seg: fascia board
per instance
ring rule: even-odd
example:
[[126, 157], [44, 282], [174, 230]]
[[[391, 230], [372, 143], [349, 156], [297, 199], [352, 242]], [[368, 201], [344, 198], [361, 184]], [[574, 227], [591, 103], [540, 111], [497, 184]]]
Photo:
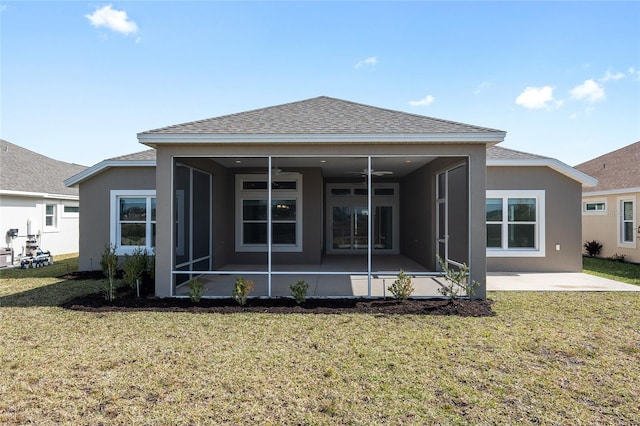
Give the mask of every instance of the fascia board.
[[52, 199], [73, 200], [79, 200], [79, 196], [75, 195], [59, 194], [54, 194], [38, 192], [19, 191], [7, 190], [0, 190], [0, 195], [15, 196], [21, 197], [38, 198]]
[[109, 168], [114, 167], [156, 167], [156, 160], [106, 160], [90, 167], [79, 173], [69, 178], [64, 181], [65, 186], [70, 187], [76, 185]]
[[535, 159], [487, 159], [486, 163], [488, 167], [498, 167], [502, 166], [521, 167], [548, 167], [566, 176], [579, 182], [586, 187], [593, 187], [597, 186], [598, 180], [558, 160], [550, 158], [537, 158]]
[[437, 133], [415, 134], [276, 134], [215, 134], [199, 133], [195, 134], [175, 133], [141, 133], [137, 135], [139, 143], [152, 146], [159, 144], [170, 144], [241, 143], [269, 144], [274, 143], [395, 143], [476, 143], [495, 144], [503, 141], [507, 132], [468, 132], [466, 133]]
[[611, 195], [623, 194], [634, 193], [640, 193], [640, 187], [635, 187], [633, 188], [624, 188], [607, 190], [588, 192], [583, 192], [581, 196], [586, 197], [602, 196]]

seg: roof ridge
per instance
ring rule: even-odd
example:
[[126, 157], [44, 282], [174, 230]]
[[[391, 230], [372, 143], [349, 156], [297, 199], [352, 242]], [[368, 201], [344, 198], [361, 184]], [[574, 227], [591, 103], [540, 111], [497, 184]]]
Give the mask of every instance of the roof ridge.
[[583, 162], [576, 165], [575, 167], [583, 166], [588, 164], [592, 162], [599, 161], [604, 157], [609, 157], [615, 154], [619, 153], [624, 150], [627, 150], [636, 145], [639, 145], [638, 152], [640, 152], [640, 141], [638, 141], [614, 150], [603, 154], [599, 156]]

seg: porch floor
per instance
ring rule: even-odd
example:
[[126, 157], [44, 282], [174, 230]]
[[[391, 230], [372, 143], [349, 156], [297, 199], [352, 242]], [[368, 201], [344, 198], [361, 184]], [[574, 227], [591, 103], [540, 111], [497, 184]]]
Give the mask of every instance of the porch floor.
[[[368, 297], [367, 255], [325, 255], [320, 264], [286, 265], [272, 265], [271, 297], [291, 297], [290, 285], [304, 279], [309, 285], [306, 297]], [[265, 265], [232, 264], [219, 268], [216, 272], [227, 271], [239, 272], [246, 271], [264, 271], [264, 274], [243, 274], [237, 273], [205, 274], [198, 278], [204, 284], [203, 297], [230, 297], [236, 278], [241, 276], [254, 282], [255, 289], [250, 293], [249, 297], [268, 297], [268, 278]], [[372, 257], [371, 296], [376, 297], [392, 296], [387, 289], [397, 277], [397, 271], [404, 270], [407, 274], [433, 272], [416, 262], [402, 255], [378, 255]], [[431, 297], [440, 296], [438, 289], [445, 278], [432, 276], [412, 277], [412, 284], [415, 290], [412, 297]], [[189, 296], [189, 289], [185, 283], [176, 288], [175, 296]], [[336, 272], [339, 274], [321, 274], [324, 272]], [[278, 272], [287, 272], [279, 276]]]

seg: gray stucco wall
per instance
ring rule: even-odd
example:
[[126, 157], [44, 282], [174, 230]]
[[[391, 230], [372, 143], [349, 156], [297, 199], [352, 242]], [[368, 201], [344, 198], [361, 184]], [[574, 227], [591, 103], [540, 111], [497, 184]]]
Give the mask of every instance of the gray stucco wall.
[[[581, 207], [581, 184], [547, 167], [488, 167], [487, 176], [487, 190], [545, 190], [545, 257], [487, 257], [487, 270], [493, 272], [578, 272], [582, 270]], [[560, 251], [556, 250], [556, 244], [560, 244]]]
[[79, 184], [80, 204], [79, 231], [79, 270], [101, 270], [100, 261], [105, 245], [110, 244], [110, 190], [155, 190], [155, 167], [119, 167], [109, 169]]

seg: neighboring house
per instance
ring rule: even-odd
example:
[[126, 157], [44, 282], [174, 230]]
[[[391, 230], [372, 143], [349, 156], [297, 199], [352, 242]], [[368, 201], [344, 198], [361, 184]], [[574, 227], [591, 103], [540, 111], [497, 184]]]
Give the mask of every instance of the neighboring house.
[[593, 179], [556, 160], [492, 146], [505, 139], [502, 131], [369, 106], [327, 97], [316, 98], [139, 133], [139, 141], [155, 149], [104, 161], [65, 181], [68, 186], [79, 185], [84, 214], [81, 223], [80, 269], [97, 269], [105, 244], [114, 244], [120, 256], [139, 248], [156, 249], [156, 295], [163, 297], [185, 295], [184, 283], [193, 276], [205, 277], [211, 295], [230, 295], [228, 280], [242, 274], [255, 280], [257, 296], [289, 295], [287, 282], [301, 278], [314, 281], [316, 296], [379, 295], [401, 268], [413, 275], [422, 295], [437, 295], [437, 286], [428, 287], [439, 270], [436, 254], [452, 265], [469, 264], [471, 278], [481, 283], [476, 297], [486, 297], [486, 269], [505, 271], [581, 271], [580, 198], [582, 186], [596, 184]]
[[[25, 252], [28, 228], [37, 239], [42, 249], [49, 250], [54, 256], [58, 255], [78, 252], [79, 219], [79, 204], [78, 189], [68, 187], [63, 183], [65, 179], [86, 169], [86, 167], [53, 159], [0, 139], [0, 230], [1, 238], [0, 247], [12, 247], [16, 258]], [[17, 229], [17, 236], [13, 239], [10, 234], [10, 229]]]
[[582, 196], [582, 213], [583, 241], [599, 241], [603, 246], [600, 256], [609, 257], [616, 255], [624, 255], [627, 261], [640, 262], [640, 141], [603, 155], [578, 165], [575, 168], [594, 177], [598, 180], [598, 186], [584, 188]]

